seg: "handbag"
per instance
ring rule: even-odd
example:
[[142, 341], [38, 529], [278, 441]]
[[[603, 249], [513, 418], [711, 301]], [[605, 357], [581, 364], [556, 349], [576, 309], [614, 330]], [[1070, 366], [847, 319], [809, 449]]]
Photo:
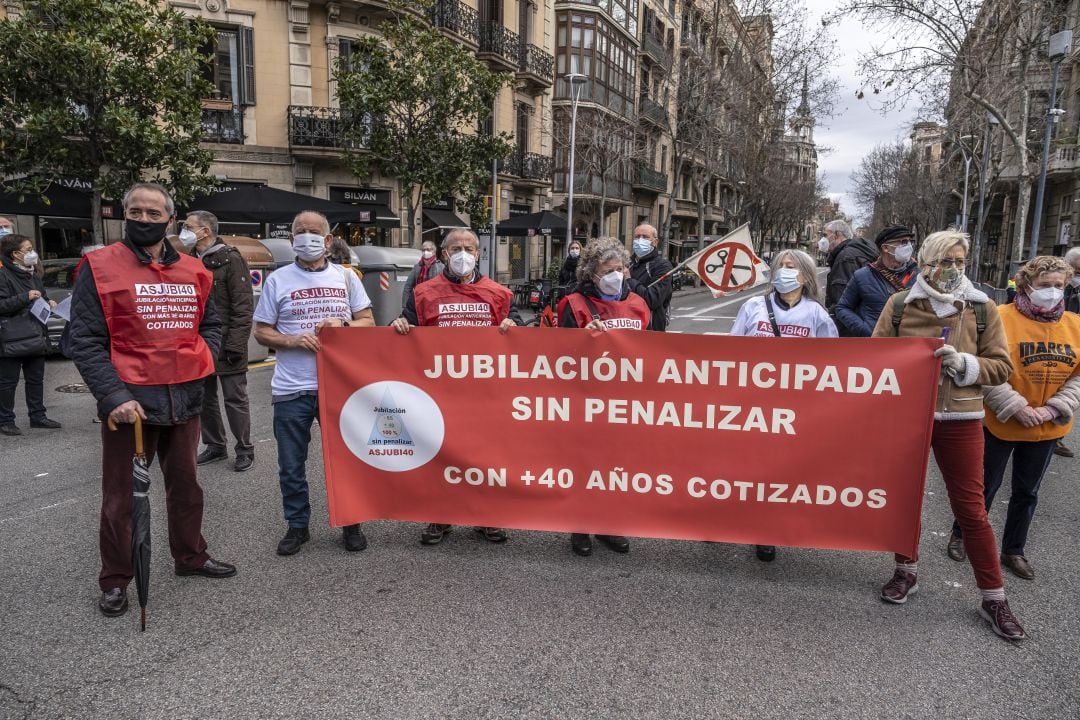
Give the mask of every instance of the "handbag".
[[24, 312], [12, 317], [0, 318], [0, 357], [30, 357], [47, 355], [49, 346], [44, 326], [28, 312]]

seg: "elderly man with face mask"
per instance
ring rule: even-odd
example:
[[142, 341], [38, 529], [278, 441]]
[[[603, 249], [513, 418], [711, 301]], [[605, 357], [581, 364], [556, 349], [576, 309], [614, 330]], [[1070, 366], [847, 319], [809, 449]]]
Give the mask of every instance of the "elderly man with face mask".
[[[316, 353], [321, 349], [317, 330], [323, 327], [369, 327], [374, 325], [370, 299], [354, 272], [329, 262], [327, 255], [333, 239], [326, 216], [306, 210], [295, 217], [292, 224], [292, 245], [297, 261], [271, 273], [266, 280], [254, 316], [256, 341], [276, 350], [276, 363], [271, 385], [274, 433], [277, 442], [280, 489], [287, 532], [277, 546], [277, 555], [294, 555], [311, 538], [308, 527], [311, 513], [306, 468], [312, 425], [319, 413]], [[356, 552], [366, 548], [367, 541], [358, 523], [343, 528], [343, 542], [347, 551]]]
[[838, 330], [842, 327], [846, 335], [869, 338], [888, 298], [894, 293], [912, 287], [918, 273], [914, 255], [914, 232], [904, 225], [890, 225], [883, 229], [874, 240], [881, 254], [876, 260], [855, 272], [834, 309]]
[[649, 308], [651, 315], [649, 330], [660, 331], [666, 330], [668, 309], [670, 305], [673, 291], [671, 276], [659, 280], [673, 269], [672, 264], [660, 254], [657, 248], [657, 233], [655, 228], [648, 224], [641, 224], [635, 228], [632, 246], [632, 256], [626, 275], [628, 289], [644, 299]]
[[[399, 334], [407, 335], [413, 326], [456, 327], [497, 327], [504, 335], [513, 326], [522, 324], [520, 317], [512, 304], [512, 294], [510, 290], [482, 275], [477, 267], [479, 256], [479, 239], [470, 229], [456, 229], [449, 232], [443, 242], [443, 260], [446, 268], [441, 275], [416, 287], [411, 296], [406, 296], [402, 315], [391, 324]], [[451, 532], [451, 525], [431, 522], [422, 532], [421, 543], [427, 545], [438, 544]], [[491, 543], [504, 543], [508, 538], [503, 528], [477, 527], [476, 532]]]

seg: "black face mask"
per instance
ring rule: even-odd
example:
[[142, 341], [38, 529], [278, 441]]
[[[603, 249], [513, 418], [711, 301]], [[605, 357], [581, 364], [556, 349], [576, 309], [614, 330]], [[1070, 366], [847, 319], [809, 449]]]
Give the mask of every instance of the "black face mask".
[[138, 247], [146, 247], [154, 245], [164, 240], [170, 222], [156, 223], [144, 222], [125, 219], [125, 237]]

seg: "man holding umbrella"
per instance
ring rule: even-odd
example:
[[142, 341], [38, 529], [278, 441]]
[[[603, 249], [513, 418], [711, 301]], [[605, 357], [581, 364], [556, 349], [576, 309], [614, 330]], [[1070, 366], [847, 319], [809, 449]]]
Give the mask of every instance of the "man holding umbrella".
[[165, 484], [170, 548], [177, 574], [221, 578], [236, 575], [235, 566], [211, 559], [201, 532], [204, 496], [195, 476], [205, 378], [212, 374], [221, 339], [220, 324], [209, 295], [213, 278], [197, 259], [177, 253], [164, 238], [175, 219], [174, 203], [162, 185], [138, 182], [124, 195], [124, 240], [85, 256], [87, 266], [77, 277], [72, 298], [70, 342], [74, 362], [98, 403], [99, 416], [120, 427], [116, 432], [102, 424], [102, 503], [99, 537], [101, 560], [99, 609], [108, 616], [121, 615], [129, 608], [125, 590], [133, 575], [132, 549], [133, 457], [136, 451], [134, 421], [142, 419], [146, 461], [158, 456]]

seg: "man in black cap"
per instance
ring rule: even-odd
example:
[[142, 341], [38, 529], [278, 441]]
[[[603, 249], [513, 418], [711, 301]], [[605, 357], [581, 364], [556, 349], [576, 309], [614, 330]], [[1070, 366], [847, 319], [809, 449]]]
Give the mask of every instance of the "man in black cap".
[[838, 330], [842, 336], [870, 337], [885, 303], [892, 294], [911, 287], [915, 282], [917, 274], [917, 264], [914, 259], [914, 235], [911, 229], [903, 225], [889, 225], [880, 232], [874, 240], [880, 254], [877, 259], [855, 272], [834, 309]]

